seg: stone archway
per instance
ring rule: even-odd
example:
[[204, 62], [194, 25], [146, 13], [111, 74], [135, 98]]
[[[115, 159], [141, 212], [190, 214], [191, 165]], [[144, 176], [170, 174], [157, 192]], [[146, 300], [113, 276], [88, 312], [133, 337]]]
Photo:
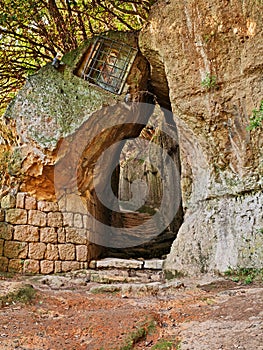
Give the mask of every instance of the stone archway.
[[[147, 60], [139, 53], [136, 58], [132, 69], [127, 79], [126, 95], [114, 95], [86, 82], [75, 75], [79, 60], [86, 48], [63, 57], [64, 63], [56, 69], [50, 64], [44, 67], [36, 74], [29, 77], [25, 85], [20, 91], [4, 116], [4, 122], [11, 132], [4, 137], [11, 156], [6, 172], [4, 188], [1, 194], [0, 227], [0, 266], [1, 270], [37, 273], [63, 272], [81, 268], [87, 268], [90, 261], [99, 257], [112, 254], [130, 256], [158, 256], [168, 251], [181, 223], [182, 215], [180, 196], [180, 169], [178, 154], [178, 142], [174, 142], [176, 131], [168, 127], [166, 132], [164, 125], [168, 125], [167, 120], [168, 113], [162, 113], [164, 122], [159, 129], [155, 144], [153, 141], [151, 147], [158, 147], [155, 158], [160, 157], [163, 163], [174, 164], [170, 173], [164, 166], [159, 169], [167, 184], [163, 188], [164, 197], [163, 204], [153, 210], [155, 214], [149, 213], [149, 217], [145, 217], [145, 213], [125, 214], [115, 209], [114, 199], [108, 203], [110, 208], [102, 202], [99, 194], [104, 194], [104, 199], [113, 198], [118, 191], [119, 177], [118, 166], [110, 174], [110, 165], [119, 160], [121, 150], [125, 139], [147, 133], [147, 123], [154, 109], [153, 98], [153, 91], [149, 90], [149, 69]], [[131, 225], [132, 214], [144, 225], [138, 233], [136, 222]], [[93, 180], [93, 172], [100, 157], [102, 161], [98, 172]], [[89, 214], [107, 227], [106, 231], [101, 230], [96, 221], [90, 219]], [[114, 239], [111, 234], [114, 227], [119, 228], [120, 235]], [[170, 185], [174, 189], [174, 181], [177, 189], [169, 196]], [[135, 40], [133, 34], [128, 34], [126, 40]], [[111, 153], [103, 157], [103, 152], [111, 148]], [[151, 232], [145, 241], [145, 234], [150, 226]], [[171, 214], [178, 214], [174, 222]], [[126, 243], [136, 237], [136, 242]], [[124, 235], [125, 227], [128, 234]]]

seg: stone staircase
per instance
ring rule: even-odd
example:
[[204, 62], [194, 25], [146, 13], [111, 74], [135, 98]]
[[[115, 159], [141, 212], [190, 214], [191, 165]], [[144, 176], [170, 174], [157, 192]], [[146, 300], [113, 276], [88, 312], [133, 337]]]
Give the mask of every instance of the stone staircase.
[[122, 297], [136, 296], [150, 294], [154, 295], [166, 293], [166, 291], [176, 290], [184, 286], [183, 282], [176, 280], [167, 281], [162, 270], [164, 260], [158, 259], [143, 260], [110, 258], [99, 260], [95, 260], [90, 263], [89, 269], [85, 270], [72, 271], [65, 274], [26, 277], [27, 282], [30, 282], [36, 289], [43, 290], [49, 289], [56, 290], [64, 290], [87, 291], [93, 293], [121, 293]]

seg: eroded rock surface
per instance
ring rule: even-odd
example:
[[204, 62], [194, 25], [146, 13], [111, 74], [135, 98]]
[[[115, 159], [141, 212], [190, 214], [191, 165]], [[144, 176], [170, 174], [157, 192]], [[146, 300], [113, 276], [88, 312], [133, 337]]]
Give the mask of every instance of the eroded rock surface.
[[[246, 129], [253, 109], [258, 108], [262, 99], [262, 54], [263, 50], [262, 31], [262, 3], [253, 1], [194, 1], [178, 1], [172, 0], [168, 2], [158, 2], [152, 10], [150, 20], [140, 36], [140, 48], [151, 64], [153, 86], [160, 103], [170, 99], [175, 120], [178, 128], [182, 167], [182, 190], [185, 219], [166, 262], [166, 269], [174, 271], [179, 270], [190, 273], [213, 270], [224, 270], [229, 266], [262, 267], [263, 255], [262, 216], [263, 208], [262, 185], [262, 138], [260, 129], [251, 132]], [[165, 82], [164, 73], [167, 77], [169, 97]]]
[[[7, 154], [0, 170], [4, 175], [1, 180], [0, 207], [0, 266], [2, 270], [37, 273], [48, 273], [73, 270], [87, 266], [90, 260], [102, 256], [109, 256], [109, 247], [118, 250], [125, 248], [124, 256], [144, 256], [160, 256], [167, 251], [177, 232], [171, 229], [156, 241], [157, 235], [163, 232], [173, 219], [170, 203], [165, 200], [160, 211], [160, 200], [155, 199], [156, 210], [150, 213], [123, 213], [117, 200], [120, 174], [119, 167], [120, 154], [127, 139], [136, 138], [141, 134], [154, 110], [154, 95], [148, 91], [149, 64], [139, 51], [131, 67], [121, 95], [111, 93], [82, 79], [83, 68], [97, 42], [95, 38], [78, 49], [64, 56], [62, 64], [56, 69], [51, 63], [47, 65], [34, 75], [29, 76], [26, 83], [8, 108], [1, 122], [1, 146]], [[180, 179], [177, 137], [175, 147], [172, 141], [164, 152], [169, 153], [174, 148], [175, 170], [163, 172], [169, 183], [177, 182], [178, 208], [180, 204]], [[137, 36], [133, 33], [108, 33], [108, 36], [137, 48]], [[151, 138], [146, 141], [159, 149], [154, 158], [160, 161], [167, 160], [162, 154], [166, 136], [161, 136], [156, 146]], [[140, 246], [151, 241], [151, 249], [146, 245], [135, 251], [133, 247]], [[182, 215], [181, 210], [176, 225], [178, 229]], [[162, 187], [161, 179], [156, 186]], [[132, 169], [137, 177], [137, 169]], [[166, 184], [166, 192], [170, 190]]]

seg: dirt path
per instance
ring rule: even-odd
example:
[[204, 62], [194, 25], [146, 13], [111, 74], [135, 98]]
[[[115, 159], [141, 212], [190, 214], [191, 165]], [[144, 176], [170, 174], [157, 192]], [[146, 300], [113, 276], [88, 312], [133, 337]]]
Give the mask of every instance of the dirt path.
[[154, 284], [146, 288], [131, 288], [123, 283], [121, 288], [111, 285], [107, 288], [103, 285], [88, 282], [85, 278], [65, 278], [62, 283], [60, 277], [54, 276], [48, 280], [29, 277], [1, 278], [0, 285], [16, 283], [16, 288], [21, 288], [21, 284], [30, 283], [37, 292], [35, 297], [29, 304], [21, 304], [15, 300], [7, 305], [5, 301], [0, 310], [0, 349], [67, 350], [105, 350], [118, 349], [122, 350], [137, 349], [148, 349], [217, 350], [221, 349], [228, 350], [236, 349], [255, 350], [263, 350], [263, 290], [262, 286], [254, 284], [247, 286], [224, 280], [182, 280], [167, 285]]

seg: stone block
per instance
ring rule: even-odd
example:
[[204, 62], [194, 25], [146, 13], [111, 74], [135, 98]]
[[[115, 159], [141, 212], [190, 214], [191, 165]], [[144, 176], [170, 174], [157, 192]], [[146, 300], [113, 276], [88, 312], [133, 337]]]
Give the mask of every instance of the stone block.
[[58, 246], [54, 244], [47, 244], [47, 248], [45, 256], [46, 261], [47, 260], [52, 260], [54, 261], [59, 259]]
[[0, 271], [5, 272], [7, 271], [8, 267], [9, 260], [5, 257], [0, 257]]
[[56, 228], [45, 227], [40, 229], [40, 240], [41, 242], [50, 243], [57, 243], [57, 233], [55, 229]]
[[44, 260], [40, 262], [40, 270], [41, 274], [49, 274], [54, 272], [54, 263], [55, 262], [51, 261]]
[[59, 209], [58, 203], [56, 202], [40, 201], [37, 204], [37, 209], [44, 212], [57, 212]]
[[0, 222], [0, 239], [8, 240], [12, 240], [12, 235], [14, 230], [13, 226], [4, 222]]
[[136, 269], [141, 269], [143, 265], [143, 262], [141, 261], [131, 259], [127, 259], [109, 258], [105, 258], [107, 259], [98, 260], [97, 263], [97, 268], [114, 268], [131, 269], [129, 268]]
[[76, 214], [74, 214], [74, 227], [79, 228], [83, 228], [83, 222], [82, 215], [78, 213]]
[[66, 209], [66, 195], [62, 195], [58, 200], [58, 205], [61, 210], [65, 211]]
[[144, 263], [144, 267], [145, 269], [162, 270], [164, 262], [164, 260], [158, 259], [152, 259], [150, 260], [145, 260]]
[[15, 208], [16, 206], [16, 197], [10, 194], [8, 194], [2, 198], [1, 201], [1, 207], [2, 209], [6, 209]]
[[47, 215], [44, 213], [40, 211], [36, 210], [29, 210], [28, 217], [28, 224], [35, 226], [44, 227], [46, 226], [47, 222]]
[[85, 214], [87, 213], [87, 209], [84, 204], [81, 200], [78, 194], [68, 194], [66, 197], [66, 211], [68, 212]]
[[7, 210], [6, 211], [6, 222], [13, 224], [19, 225], [23, 225], [27, 224], [27, 211], [23, 209], [9, 209]]
[[59, 250], [59, 255], [61, 260], [74, 260], [75, 258], [75, 248], [74, 244], [60, 244], [59, 246], [58, 244]]
[[66, 234], [66, 242], [77, 244], [86, 244], [87, 242], [86, 235], [86, 231], [85, 229], [69, 228], [65, 228]]
[[74, 218], [73, 213], [69, 213], [65, 212], [64, 214], [63, 212], [63, 226], [67, 226], [72, 227], [73, 225], [74, 220], [73, 220]]
[[87, 215], [83, 215], [83, 225], [85, 229], [90, 230], [91, 228], [91, 218]]
[[94, 269], [96, 269], [97, 265], [95, 264], [97, 263], [96, 260], [92, 260], [91, 262], [90, 260], [89, 267], [89, 268]]
[[77, 245], [76, 248], [76, 257], [77, 261], [87, 261], [87, 251], [88, 247], [85, 245]]
[[24, 261], [23, 272], [26, 273], [38, 274], [40, 271], [40, 262], [37, 260], [28, 259]]
[[0, 256], [4, 255], [3, 254], [4, 240], [2, 239], [0, 239]]
[[34, 197], [30, 197], [26, 196], [25, 201], [25, 209], [30, 210], [36, 210], [37, 208], [37, 202], [35, 198]]
[[76, 261], [62, 261], [62, 265], [61, 268], [62, 272], [67, 272], [77, 270], [81, 269], [80, 268], [80, 263]]
[[5, 257], [17, 259], [18, 258], [24, 259], [27, 258], [28, 250], [28, 244], [24, 242], [18, 242], [10, 241], [6, 241], [4, 245], [4, 255]]
[[39, 243], [29, 243], [29, 254], [28, 254], [30, 259], [32, 259], [39, 260], [44, 259], [45, 254], [46, 250], [46, 244], [41, 242]]
[[25, 201], [26, 193], [22, 192], [18, 192], [20, 193], [17, 193], [16, 202], [16, 208], [24, 209], [25, 205]]
[[0, 209], [0, 222], [3, 222], [5, 219], [5, 211], [2, 209]]
[[29, 242], [35, 242], [39, 241], [39, 231], [38, 227], [25, 225], [21, 225], [19, 226], [15, 226], [14, 231], [14, 240]]
[[88, 268], [88, 262], [80, 262], [80, 269], [83, 270], [87, 270]]
[[48, 213], [48, 226], [51, 227], [62, 227], [63, 225], [63, 217], [61, 212], [52, 212]]
[[58, 243], [65, 243], [66, 240], [65, 235], [65, 229], [63, 228], [58, 228], [57, 235], [58, 233]]
[[21, 273], [23, 272], [24, 260], [22, 259], [11, 259], [9, 262], [8, 267], [8, 271], [11, 272], [16, 272]]
[[62, 272], [62, 262], [60, 261], [55, 261], [54, 273], [58, 273]]

